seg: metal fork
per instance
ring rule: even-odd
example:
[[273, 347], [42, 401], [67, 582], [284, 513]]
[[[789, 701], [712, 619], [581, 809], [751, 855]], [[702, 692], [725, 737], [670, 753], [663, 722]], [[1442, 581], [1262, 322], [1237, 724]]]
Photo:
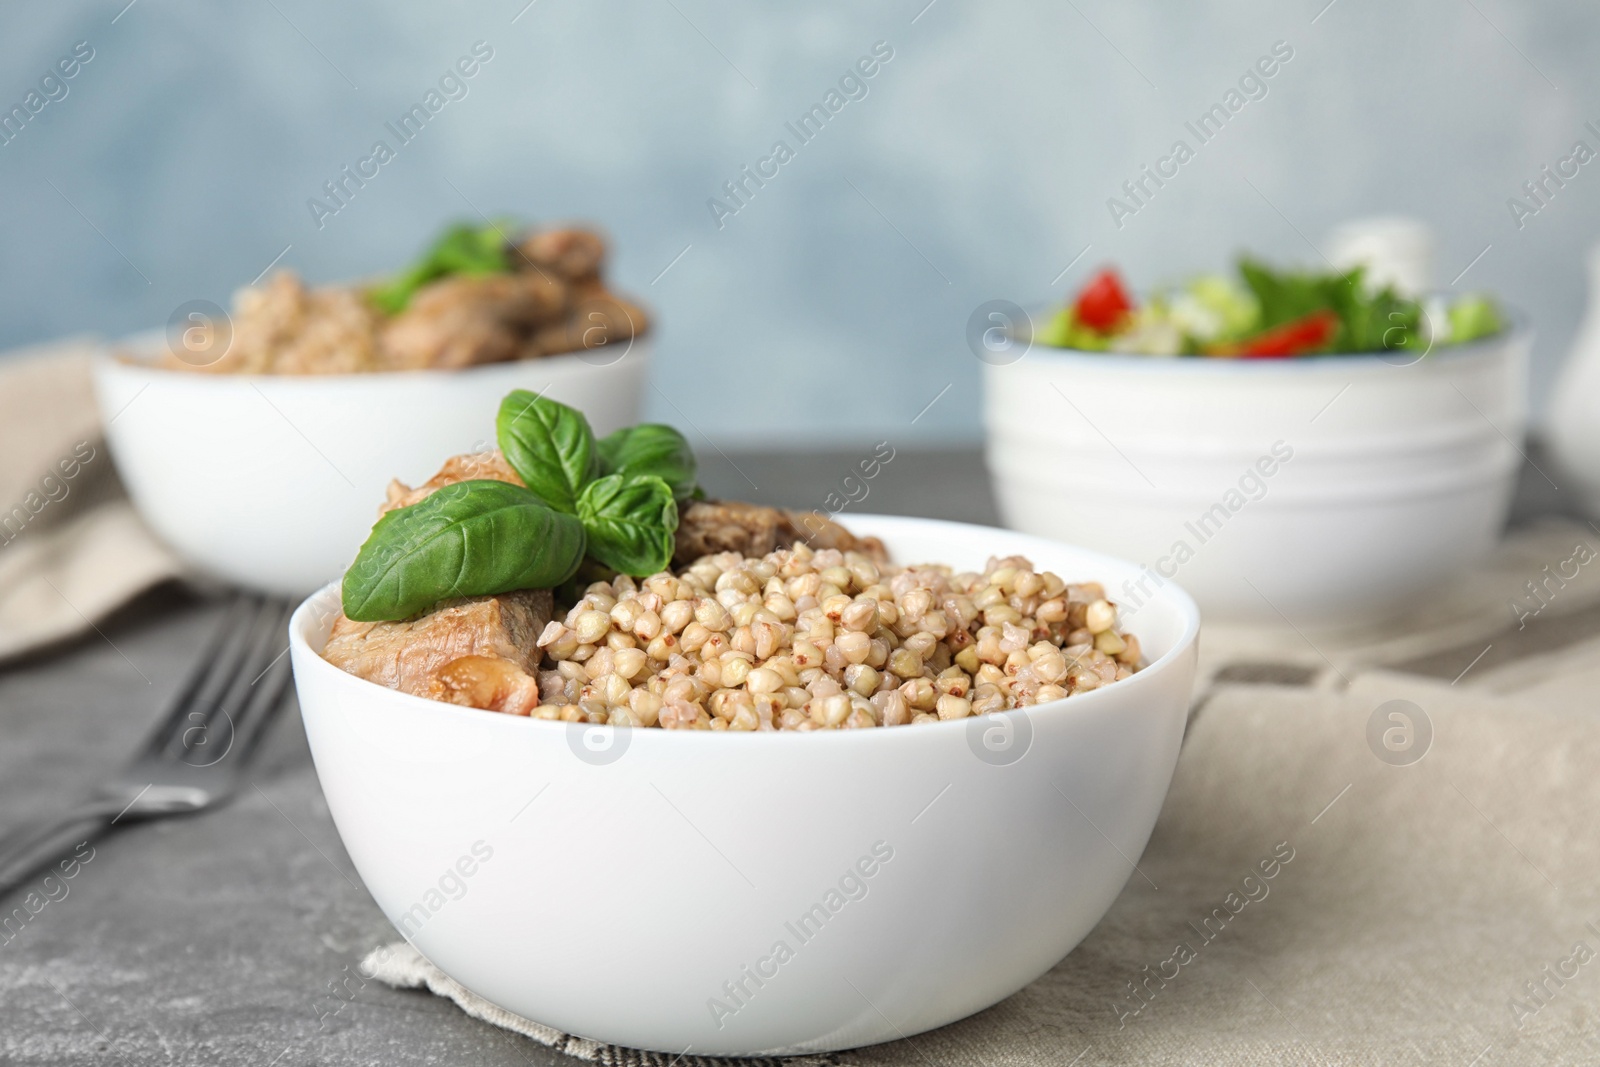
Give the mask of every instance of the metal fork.
[[64, 814], [0, 838], [0, 895], [80, 844], [125, 823], [202, 811], [225, 803], [238, 789], [243, 771], [284, 697], [291, 675], [284, 634], [292, 605], [277, 599], [241, 593], [232, 601], [207, 648], [183, 684], [170, 709], [129, 764]]

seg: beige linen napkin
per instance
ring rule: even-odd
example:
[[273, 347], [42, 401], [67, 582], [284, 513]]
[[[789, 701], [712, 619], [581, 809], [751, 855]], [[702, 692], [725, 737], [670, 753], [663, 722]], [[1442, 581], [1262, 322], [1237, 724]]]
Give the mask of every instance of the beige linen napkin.
[[[1594, 825], [1600, 802], [1600, 718], [1507, 707], [1490, 695], [1411, 678], [1403, 686], [1374, 673], [1341, 694], [1266, 686], [1224, 686], [1192, 723], [1167, 803], [1139, 869], [1109, 914], [1078, 949], [1039, 981], [988, 1011], [930, 1034], [810, 1061], [874, 1067], [907, 1064], [1123, 1065], [1442, 1064], [1494, 1066], [1600, 1063], [1600, 836]], [[403, 944], [370, 956], [365, 970], [397, 986], [427, 985], [474, 1014], [586, 1060], [664, 1067], [670, 1058], [594, 1045], [509, 1016], [444, 977]], [[1369, 738], [1375, 711], [1384, 730], [1393, 699], [1406, 699], [1413, 748], [1398, 753]]]
[[99, 620], [143, 590], [182, 573], [182, 566], [137, 518], [118, 481], [102, 435], [89, 377], [90, 342], [78, 340], [15, 353], [0, 360], [0, 662], [89, 630]]

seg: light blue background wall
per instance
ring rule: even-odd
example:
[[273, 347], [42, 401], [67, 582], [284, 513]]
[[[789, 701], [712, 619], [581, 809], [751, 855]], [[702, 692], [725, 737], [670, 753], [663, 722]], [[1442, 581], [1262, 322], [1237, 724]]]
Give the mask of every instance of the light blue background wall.
[[[1575, 3], [1460, 0], [1143, 3], [928, 0], [721, 5], [693, 0], [496, 0], [479, 3], [271, 0], [218, 4], [116, 1], [0, 8], [0, 100], [8, 109], [77, 40], [89, 40], [97, 56], [0, 156], [0, 346], [87, 330], [111, 334], [159, 325], [187, 298], [225, 300], [276, 256], [315, 281], [383, 271], [410, 255], [442, 221], [474, 211], [600, 219], [616, 239], [614, 278], [660, 312], [658, 380], [693, 420], [722, 442], [863, 440], [907, 423], [948, 382], [955, 386], [899, 440], [975, 440], [978, 368], [961, 335], [972, 308], [993, 296], [1042, 303], [1102, 260], [1117, 260], [1138, 285], [1221, 264], [1240, 247], [1311, 263], [1329, 225], [1358, 212], [1407, 211], [1439, 227], [1442, 282], [1489, 248], [1460, 284], [1493, 287], [1537, 319], [1540, 391], [1569, 341], [1584, 299], [1583, 251], [1600, 229], [1600, 164], [1591, 164], [1519, 231], [1505, 201], [1566, 151], [1600, 113], [1600, 9]], [[495, 59], [321, 231], [305, 203], [480, 38]], [[1117, 230], [1105, 202], [1280, 39], [1296, 56], [1150, 204]], [[705, 204], [743, 164], [751, 164], [877, 40], [893, 47], [894, 60], [720, 231]], [[1093, 249], [1056, 287], [1051, 283], [1087, 244]], [[657, 396], [654, 416], [676, 417]]]

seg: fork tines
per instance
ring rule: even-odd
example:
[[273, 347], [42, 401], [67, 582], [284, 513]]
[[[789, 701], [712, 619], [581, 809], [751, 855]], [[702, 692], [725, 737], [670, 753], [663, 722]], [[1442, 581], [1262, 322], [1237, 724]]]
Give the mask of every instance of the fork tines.
[[147, 740], [146, 758], [175, 760], [205, 766], [245, 759], [261, 736], [261, 728], [282, 700], [291, 675], [285, 629], [293, 606], [281, 599], [241, 593], [229, 604], [202, 658], [182, 685], [169, 712]]

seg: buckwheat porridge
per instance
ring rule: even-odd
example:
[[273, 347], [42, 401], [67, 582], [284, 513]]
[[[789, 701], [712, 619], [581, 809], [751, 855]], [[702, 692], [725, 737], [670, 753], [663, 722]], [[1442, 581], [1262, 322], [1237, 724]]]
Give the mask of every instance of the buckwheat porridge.
[[342, 608], [323, 653], [332, 664], [378, 684], [449, 703], [545, 719], [616, 726], [745, 731], [847, 729], [932, 723], [1059, 700], [1126, 679], [1142, 664], [1138, 638], [1119, 629], [1117, 610], [1096, 582], [1072, 583], [1019, 557], [991, 558], [981, 571], [891, 563], [879, 540], [859, 537], [820, 513], [705, 500], [694, 482], [692, 452], [670, 427], [640, 425], [596, 441], [577, 411], [520, 391], [501, 406], [499, 451], [452, 458], [431, 481], [415, 489], [395, 482], [378, 524], [343, 582]]

